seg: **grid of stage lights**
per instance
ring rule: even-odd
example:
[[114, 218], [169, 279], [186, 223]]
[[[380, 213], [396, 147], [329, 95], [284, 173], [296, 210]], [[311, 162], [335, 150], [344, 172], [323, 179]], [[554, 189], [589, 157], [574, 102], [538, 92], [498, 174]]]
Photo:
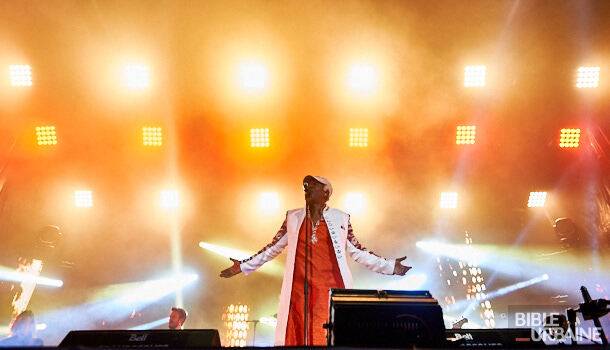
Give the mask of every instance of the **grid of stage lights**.
[[132, 90], [140, 90], [144, 89], [148, 87], [150, 83], [150, 76], [149, 69], [147, 66], [139, 64], [128, 64], [123, 69], [123, 76], [124, 82], [127, 87]]
[[448, 293], [444, 297], [445, 306], [450, 309], [452, 305], [456, 303], [455, 295], [450, 290], [460, 286], [455, 279], [459, 278], [459, 277], [453, 266], [452, 262], [449, 258], [445, 257], [438, 257], [436, 258], [438, 265], [439, 271], [439, 275], [441, 280], [446, 281]]
[[146, 146], [158, 147], [162, 146], [163, 137], [162, 134], [162, 127], [143, 127], [142, 129], [143, 145]]
[[74, 192], [74, 203], [76, 207], [81, 208], [88, 208], [93, 206], [93, 202], [92, 191], [88, 190], [78, 190]]
[[9, 70], [11, 85], [15, 87], [27, 87], [32, 86], [32, 71], [31, 66], [27, 65], [19, 64], [9, 65]]
[[484, 87], [486, 84], [486, 65], [467, 65], [464, 70], [464, 86], [469, 88], [476, 87]]
[[35, 128], [37, 140], [37, 144], [43, 146], [52, 145], [56, 145], [58, 141], [55, 126], [39, 126]]
[[580, 140], [581, 133], [581, 129], [577, 128], [565, 128], [561, 130], [559, 147], [563, 148], [578, 148]]
[[458, 193], [456, 192], [441, 192], [440, 201], [440, 208], [447, 209], [452, 209], [457, 208], [458, 202]]
[[545, 205], [546, 200], [547, 196], [547, 192], [530, 192], [527, 206], [531, 208], [540, 207], [544, 207]]
[[[444, 300], [447, 309], [451, 310], [456, 303], [456, 294], [460, 299], [464, 294], [467, 301], [471, 301], [480, 307], [479, 314], [487, 327], [491, 328], [495, 327], [495, 318], [491, 303], [487, 298], [487, 289], [482, 271], [478, 265], [471, 262], [466, 262], [469, 260], [466, 255], [455, 260], [447, 257], [437, 257], [438, 268], [440, 277], [446, 284], [445, 289], [446, 293]], [[469, 232], [465, 232], [464, 241], [466, 246], [472, 245], [473, 241]]]
[[583, 67], [585, 66], [577, 68], [576, 87], [579, 88], [596, 88], [599, 86], [600, 74], [600, 67]]
[[355, 64], [350, 67], [348, 72], [347, 79], [347, 84], [350, 89], [354, 92], [361, 95], [373, 93], [377, 89], [378, 83], [378, 73], [376, 67], [370, 64]]
[[160, 206], [163, 208], [167, 209], [171, 209], [178, 208], [179, 204], [179, 196], [177, 191], [175, 190], [163, 190], [160, 194]]
[[349, 146], [352, 147], [359, 148], [363, 148], [368, 147], [368, 128], [350, 128], [349, 131]]
[[236, 347], [245, 347], [248, 334], [249, 324], [248, 325], [249, 307], [244, 304], [232, 304], [226, 307], [226, 311], [222, 315], [222, 319], [226, 332], [225, 337], [227, 346]]
[[[466, 285], [466, 296], [467, 300], [475, 300], [479, 303], [480, 311], [479, 315], [484, 322], [486, 327], [491, 328], [495, 328], [495, 316], [490, 301], [486, 300], [487, 296], [486, 291], [487, 290], [481, 268], [474, 264], [461, 261], [459, 263], [462, 270], [462, 281], [463, 285]], [[465, 234], [465, 244], [468, 246], [472, 245], [473, 239], [467, 231]]]
[[266, 148], [270, 147], [269, 128], [251, 128], [250, 131], [250, 146], [253, 148]]
[[472, 125], [466, 126], [457, 126], [456, 135], [456, 145], [466, 145], [475, 144], [476, 138], [476, 126]]
[[258, 202], [261, 211], [265, 214], [274, 214], [280, 210], [280, 200], [278, 192], [262, 192], [259, 196]]
[[344, 209], [350, 214], [356, 214], [363, 213], [365, 208], [365, 199], [363, 193], [357, 192], [349, 192], [345, 195], [344, 204]]
[[259, 92], [264, 90], [267, 86], [269, 78], [269, 74], [266, 66], [261, 63], [253, 61], [246, 62], [242, 62], [239, 66], [238, 71], [239, 86], [240, 84], [241, 89], [247, 92]]

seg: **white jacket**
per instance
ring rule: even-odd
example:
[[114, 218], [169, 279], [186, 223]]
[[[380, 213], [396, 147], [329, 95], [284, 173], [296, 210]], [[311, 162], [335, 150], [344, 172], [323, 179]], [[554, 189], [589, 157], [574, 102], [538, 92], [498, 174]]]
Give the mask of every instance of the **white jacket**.
[[[241, 261], [240, 267], [242, 272], [247, 275], [260, 267], [266, 262], [271, 260], [281, 253], [284, 248], [288, 245], [288, 250], [278, 312], [277, 326], [275, 336], [275, 345], [280, 346], [284, 344], [292, 287], [292, 282], [299, 231], [306, 214], [305, 207], [288, 211], [284, 223], [270, 244], [248, 259]], [[378, 256], [361, 246], [353, 234], [348, 214], [336, 209], [326, 207], [323, 212], [323, 217], [326, 222], [345, 288], [352, 288], [352, 276], [347, 263], [346, 257], [347, 253], [357, 262], [362, 264], [372, 271], [390, 275], [394, 272], [395, 259], [386, 259]]]

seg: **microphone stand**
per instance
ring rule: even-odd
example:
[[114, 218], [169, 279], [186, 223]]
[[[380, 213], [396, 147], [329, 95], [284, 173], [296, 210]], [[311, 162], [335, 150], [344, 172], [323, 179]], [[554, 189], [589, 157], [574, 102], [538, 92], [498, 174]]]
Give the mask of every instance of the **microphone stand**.
[[[581, 313], [584, 320], [593, 320], [594, 325], [599, 331], [602, 345], [606, 347], [608, 346], [608, 341], [599, 318], [610, 312], [609, 305], [610, 305], [610, 301], [603, 299], [592, 300], [590, 294], [585, 286], [581, 286], [580, 290], [583, 297], [584, 303], [579, 304], [579, 309], [567, 309], [567, 318], [569, 325], [573, 337], [572, 341], [572, 345], [577, 345], [576, 323], [577, 319], [577, 313]], [[595, 342], [592, 338], [588, 340]]]
[[257, 324], [261, 321], [257, 319], [258, 320], [248, 320], [245, 322], [249, 323], [253, 323], [253, 335], [252, 346], [254, 347], [257, 345], [255, 344], [256, 338], [256, 330]]
[[305, 236], [305, 267], [304, 290], [304, 345], [308, 347], [309, 324], [308, 326], [309, 314], [309, 275], [309, 271], [310, 249], [309, 242], [310, 238], [311, 226], [311, 220], [309, 207], [306, 203], [306, 215], [309, 220], [308, 227], [306, 227]]
[[583, 315], [583, 319], [588, 320], [592, 319], [595, 326], [600, 332], [600, 337], [603, 345], [608, 347], [608, 340], [605, 335], [605, 333], [599, 318], [605, 315], [610, 311], [607, 307], [609, 303], [608, 301], [603, 299], [593, 300], [592, 299], [586, 287], [581, 285], [581, 293], [585, 302], [581, 304], [579, 306], [580, 311]]

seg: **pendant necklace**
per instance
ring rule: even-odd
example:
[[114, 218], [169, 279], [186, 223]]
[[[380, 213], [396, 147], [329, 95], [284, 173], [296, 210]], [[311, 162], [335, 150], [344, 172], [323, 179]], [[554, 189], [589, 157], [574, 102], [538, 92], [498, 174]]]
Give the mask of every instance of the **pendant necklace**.
[[318, 240], [317, 235], [316, 237], [316, 232], [320, 222], [321, 217], [320, 219], [318, 219], [314, 224], [313, 221], [309, 208], [307, 209], [309, 218], [311, 222], [312, 232], [311, 238], [311, 242], [312, 244], [316, 244]]

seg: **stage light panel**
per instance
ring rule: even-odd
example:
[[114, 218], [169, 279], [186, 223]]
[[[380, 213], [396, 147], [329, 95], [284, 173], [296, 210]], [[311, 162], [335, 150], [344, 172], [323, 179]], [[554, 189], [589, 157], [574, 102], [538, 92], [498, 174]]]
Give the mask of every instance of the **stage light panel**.
[[42, 146], [55, 145], [58, 143], [58, 140], [55, 126], [38, 126], [35, 128], [37, 139], [37, 144]]
[[600, 74], [600, 67], [592, 66], [586, 67], [588, 66], [582, 66], [577, 69], [576, 86], [578, 88], [596, 88], [599, 86]]
[[527, 206], [531, 208], [534, 207], [544, 207], [546, 200], [547, 196], [547, 192], [530, 192], [530, 193]]
[[78, 190], [74, 192], [74, 202], [76, 207], [81, 208], [89, 208], [93, 206], [93, 202], [92, 191], [88, 190]]
[[356, 148], [364, 148], [368, 147], [368, 128], [349, 128], [349, 146]]
[[226, 345], [233, 347], [245, 347], [248, 334], [249, 326], [248, 319], [250, 310], [247, 304], [232, 304], [226, 307], [225, 311], [222, 315], [222, 319], [225, 329]]
[[484, 87], [486, 84], [486, 65], [467, 65], [464, 70], [464, 86], [469, 88], [474, 87]]
[[266, 148], [270, 147], [270, 143], [269, 130], [268, 128], [251, 128], [250, 131], [250, 146], [253, 148]]
[[147, 126], [142, 128], [143, 145], [145, 146], [158, 147], [162, 146], [163, 140], [163, 135], [161, 127], [149, 127]]
[[347, 76], [347, 84], [350, 90], [358, 94], [365, 95], [374, 93], [377, 89], [379, 84], [379, 76], [378, 69], [374, 65], [363, 63], [354, 64], [349, 68]]
[[258, 201], [259, 207], [263, 213], [268, 214], [272, 214], [278, 212], [280, 208], [280, 200], [278, 192], [263, 192], [259, 195], [259, 199]]
[[581, 129], [577, 128], [563, 128], [561, 130], [559, 146], [562, 148], [578, 148], [580, 140], [581, 133]]
[[475, 144], [476, 140], [476, 126], [472, 125], [465, 125], [461, 126], [457, 126], [456, 135], [456, 145], [466, 145]]
[[267, 67], [262, 63], [254, 61], [247, 61], [239, 63], [238, 74], [239, 85], [241, 89], [247, 92], [259, 92], [263, 91], [267, 88], [269, 80], [269, 73]]
[[163, 190], [160, 194], [160, 204], [162, 208], [171, 209], [179, 207], [179, 196], [178, 191], [174, 190]]
[[458, 193], [456, 192], [441, 192], [440, 201], [440, 208], [447, 209], [452, 209], [457, 208], [458, 202]]
[[348, 192], [345, 196], [344, 203], [344, 207], [347, 212], [351, 214], [358, 214], [364, 212], [365, 206], [365, 199], [363, 193], [357, 192]]
[[31, 66], [23, 64], [14, 64], [9, 66], [9, 71], [11, 86], [18, 87], [28, 87], [32, 86], [32, 71]]
[[146, 65], [138, 64], [129, 64], [123, 67], [123, 80], [126, 87], [132, 90], [142, 90], [148, 87], [150, 83], [150, 74], [149, 69]]

